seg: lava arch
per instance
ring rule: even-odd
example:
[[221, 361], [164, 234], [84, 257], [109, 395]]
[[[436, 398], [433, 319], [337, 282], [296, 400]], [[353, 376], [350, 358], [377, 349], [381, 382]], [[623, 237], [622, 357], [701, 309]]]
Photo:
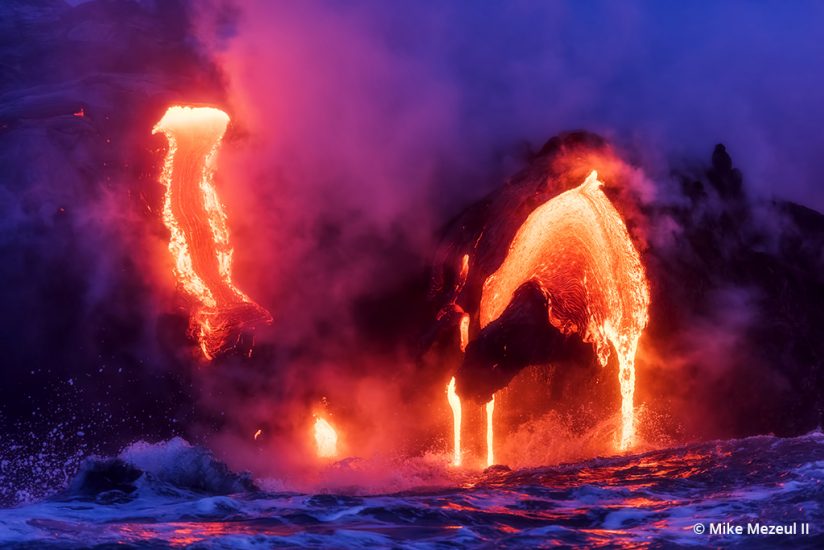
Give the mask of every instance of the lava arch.
[[479, 313], [479, 322], [481, 329], [500, 317], [513, 298], [517, 289], [527, 282], [536, 283], [547, 296], [547, 313], [550, 324], [563, 334], [578, 333], [584, 341], [594, 344], [600, 364], [606, 365], [612, 348], [617, 355], [622, 399], [622, 430], [620, 447], [625, 450], [631, 443], [634, 432], [634, 420], [635, 355], [639, 338], [648, 321], [649, 288], [644, 269], [621, 216], [604, 193], [596, 171], [592, 171], [582, 184], [551, 199], [533, 211], [518, 230], [500, 267], [483, 284]]

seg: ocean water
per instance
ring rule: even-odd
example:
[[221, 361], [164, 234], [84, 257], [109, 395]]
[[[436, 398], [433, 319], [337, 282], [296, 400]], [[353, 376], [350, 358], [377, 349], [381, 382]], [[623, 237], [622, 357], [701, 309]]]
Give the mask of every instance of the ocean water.
[[[767, 436], [701, 443], [632, 455], [598, 458], [577, 463], [518, 470], [497, 466], [482, 472], [457, 472], [443, 465], [429, 464], [427, 476], [415, 465], [419, 486], [398, 492], [372, 494], [356, 486], [311, 492], [272, 490], [273, 483], [234, 473], [204, 450], [177, 439], [155, 445], [141, 444], [130, 447], [117, 458], [89, 458], [67, 488], [48, 498], [0, 510], [0, 545], [4, 548], [253, 548], [290, 547], [354, 548], [567, 547], [701, 547], [706, 546], [824, 548], [824, 435], [819, 432], [788, 439]], [[747, 534], [747, 524], [766, 526], [795, 526], [797, 534]], [[712, 523], [743, 527], [744, 534], [710, 534]], [[362, 462], [350, 460], [334, 465], [328, 475], [365, 467]], [[398, 476], [411, 466], [398, 463]]]

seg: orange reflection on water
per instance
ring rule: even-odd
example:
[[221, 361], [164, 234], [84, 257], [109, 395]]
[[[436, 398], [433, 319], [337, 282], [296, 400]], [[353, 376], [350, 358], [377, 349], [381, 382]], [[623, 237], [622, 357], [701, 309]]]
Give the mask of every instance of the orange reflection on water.
[[270, 535], [281, 536], [290, 535], [300, 531], [296, 526], [253, 523], [247, 522], [206, 521], [202, 522], [174, 522], [154, 525], [152, 524], [128, 523], [111, 526], [117, 536], [125, 542], [139, 542], [162, 541], [164, 545], [169, 545], [173, 547], [185, 547], [211, 538], [230, 535]]

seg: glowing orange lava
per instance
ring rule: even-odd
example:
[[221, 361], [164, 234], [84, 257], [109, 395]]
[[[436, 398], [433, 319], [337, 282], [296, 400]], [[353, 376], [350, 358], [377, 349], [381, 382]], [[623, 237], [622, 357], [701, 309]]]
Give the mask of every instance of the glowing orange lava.
[[492, 398], [485, 406], [487, 419], [487, 431], [486, 435], [487, 451], [487, 466], [492, 466], [494, 463], [493, 431], [493, 414], [495, 402], [494, 394]]
[[460, 334], [460, 349], [463, 353], [465, 351], [468, 344], [469, 338], [469, 332], [470, 318], [469, 314], [464, 313], [461, 318], [459, 326]]
[[649, 286], [638, 252], [634, 247], [622, 218], [603, 191], [594, 170], [582, 184], [551, 199], [533, 211], [516, 233], [505, 259], [498, 270], [487, 278], [483, 287], [479, 319], [481, 328], [497, 319], [508, 305], [516, 289], [531, 280], [541, 285], [549, 297], [549, 321], [563, 333], [579, 332], [584, 341], [594, 343], [600, 363], [606, 366], [612, 344], [619, 362], [619, 377], [622, 399], [622, 430], [619, 447], [623, 450], [631, 447], [634, 436], [634, 404], [635, 372], [634, 363], [638, 340], [648, 321]]
[[169, 142], [169, 147], [160, 179], [165, 188], [163, 220], [171, 235], [169, 247], [175, 262], [175, 272], [179, 285], [198, 302], [198, 308], [192, 316], [192, 324], [204, 355], [210, 359], [226, 347], [228, 339], [240, 329], [258, 322], [271, 323], [271, 316], [235, 286], [232, 281], [232, 254], [226, 216], [213, 183], [213, 175], [216, 156], [229, 121], [228, 114], [216, 108], [171, 106], [153, 129], [153, 133], [163, 133]]
[[459, 282], [458, 287], [458, 292], [462, 289], [468, 277], [469, 267], [469, 261], [470, 257], [469, 254], [464, 254], [462, 257], [461, 267], [458, 279]]
[[461, 422], [462, 420], [461, 403], [460, 399], [455, 390], [456, 380], [452, 376], [447, 388], [447, 398], [453, 414], [453, 436], [454, 440], [453, 449], [453, 466], [460, 466], [462, 462], [461, 451]]
[[331, 458], [337, 456], [337, 445], [338, 437], [335, 429], [323, 418], [317, 417], [314, 426], [314, 437], [316, 445], [317, 455], [322, 458]]

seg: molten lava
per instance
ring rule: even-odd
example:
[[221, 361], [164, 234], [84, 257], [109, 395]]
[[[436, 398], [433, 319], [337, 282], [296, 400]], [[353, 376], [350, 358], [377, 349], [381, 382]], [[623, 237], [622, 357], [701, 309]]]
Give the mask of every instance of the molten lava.
[[229, 116], [224, 112], [216, 108], [171, 106], [153, 129], [153, 133], [164, 133], [169, 145], [160, 180], [165, 188], [163, 219], [171, 234], [169, 247], [175, 262], [175, 272], [179, 285], [198, 302], [198, 308], [192, 316], [192, 325], [203, 353], [209, 360], [227, 347], [228, 340], [241, 329], [260, 322], [271, 323], [272, 317], [232, 283], [232, 248], [230, 243], [226, 216], [213, 183], [214, 164], [221, 141], [229, 122]]
[[453, 466], [460, 466], [462, 461], [461, 458], [461, 401], [455, 390], [456, 379], [452, 377], [447, 388], [447, 396], [449, 404], [452, 410], [453, 418], [453, 436], [454, 440], [453, 451]]
[[318, 456], [322, 458], [331, 458], [337, 456], [337, 445], [338, 437], [334, 428], [323, 418], [317, 417], [314, 426], [314, 437]]
[[619, 364], [619, 377], [622, 399], [622, 429], [619, 447], [623, 450], [631, 446], [634, 435], [634, 398], [635, 376], [634, 363], [638, 340], [648, 321], [649, 286], [638, 252], [634, 247], [621, 216], [601, 189], [602, 184], [594, 170], [582, 184], [551, 199], [533, 211], [516, 233], [505, 259], [497, 271], [488, 277], [483, 286], [479, 317], [481, 328], [498, 318], [510, 302], [516, 289], [526, 282], [533, 281], [542, 287], [549, 300], [548, 320], [564, 334], [578, 332], [584, 341], [593, 343], [600, 363], [606, 366], [610, 352], [609, 343], [615, 349]]
[[494, 462], [493, 435], [493, 414], [495, 401], [494, 394], [492, 398], [485, 406], [487, 419], [487, 431], [486, 435], [487, 451], [487, 466], [492, 466]]
[[[453, 459], [452, 464], [459, 467], [462, 463], [461, 432], [462, 414], [461, 401], [455, 390], [456, 380], [452, 377], [447, 387], [447, 397], [453, 416]], [[493, 438], [493, 426], [494, 396], [485, 406], [487, 422], [486, 440], [487, 446], [487, 465], [490, 466], [494, 464]]]
[[469, 341], [469, 332], [470, 318], [469, 314], [464, 313], [461, 318], [459, 325], [460, 337], [460, 349], [463, 353], [465, 351]]

